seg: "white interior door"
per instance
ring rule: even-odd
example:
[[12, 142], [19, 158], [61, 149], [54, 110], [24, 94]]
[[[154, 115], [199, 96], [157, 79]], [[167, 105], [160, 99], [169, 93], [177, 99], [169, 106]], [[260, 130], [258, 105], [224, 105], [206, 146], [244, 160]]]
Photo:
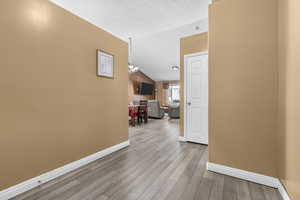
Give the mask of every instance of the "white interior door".
[[185, 56], [185, 137], [187, 141], [189, 141], [204, 144], [208, 144], [208, 53], [207, 52], [203, 53], [200, 53], [188, 55]]

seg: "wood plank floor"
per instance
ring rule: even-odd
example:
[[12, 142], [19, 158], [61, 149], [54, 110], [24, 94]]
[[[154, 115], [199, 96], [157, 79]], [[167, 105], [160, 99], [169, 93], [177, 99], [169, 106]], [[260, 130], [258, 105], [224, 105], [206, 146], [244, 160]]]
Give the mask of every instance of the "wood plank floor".
[[181, 143], [177, 141], [178, 129], [178, 120], [150, 120], [148, 124], [129, 129], [131, 146], [119, 151], [79, 169], [14, 198], [16, 200], [281, 200], [279, 193], [275, 189], [230, 177], [206, 171], [206, 164], [208, 153], [207, 146], [189, 143]]

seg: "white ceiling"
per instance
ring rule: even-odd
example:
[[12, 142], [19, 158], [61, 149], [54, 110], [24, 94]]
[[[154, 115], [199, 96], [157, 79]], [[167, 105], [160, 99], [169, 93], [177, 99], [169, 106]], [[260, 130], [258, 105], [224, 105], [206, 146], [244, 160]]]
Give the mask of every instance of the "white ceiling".
[[[152, 43], [152, 49], [147, 47], [143, 48], [136, 46], [136, 51], [134, 51], [133, 59], [147, 75], [156, 80], [174, 80], [179, 79], [179, 74], [175, 72], [171, 72], [166, 70], [171, 63], [179, 66], [178, 59], [178, 55], [174, 55], [174, 51], [178, 54], [178, 36], [182, 36], [179, 32], [189, 32], [177, 27], [183, 27], [187, 30], [194, 29], [190, 32], [195, 33], [194, 26], [200, 20], [208, 18], [208, 5], [212, 0], [49, 0], [95, 25], [128, 42], [128, 37], [132, 37], [135, 47], [135, 41], [151, 38], [154, 35], [160, 35], [164, 32], [172, 34], [172, 29], [177, 30], [177, 34], [173, 32], [173, 42], [170, 40], [167, 42], [156, 40], [156, 44], [162, 43], [160, 47], [154, 47]], [[164, 52], [160, 51], [152, 51], [159, 48], [164, 46]], [[177, 42], [174, 44], [174, 37], [176, 37]], [[168, 39], [168, 36], [158, 37]], [[168, 62], [163, 62], [161, 59], [168, 60]], [[169, 49], [173, 53], [168, 53]], [[135, 52], [140, 50], [142, 52]], [[156, 62], [152, 62], [154, 59]]]
[[[154, 34], [150, 36], [134, 39], [133, 40], [133, 54], [132, 58], [134, 64], [138, 66], [143, 72], [156, 81], [169, 80], [180, 80], [179, 71], [174, 71], [170, 68], [175, 65], [180, 67], [180, 38], [187, 36], [193, 35], [199, 33], [208, 31], [208, 20], [204, 19], [196, 22], [173, 29]], [[198, 30], [194, 29], [198, 26]]]
[[139, 37], [145, 35], [154, 33], [192, 23], [201, 19], [207, 18], [208, 14], [207, 6], [211, 0], [51, 0], [51, 1], [96, 25], [113, 34], [126, 40], [129, 37]]

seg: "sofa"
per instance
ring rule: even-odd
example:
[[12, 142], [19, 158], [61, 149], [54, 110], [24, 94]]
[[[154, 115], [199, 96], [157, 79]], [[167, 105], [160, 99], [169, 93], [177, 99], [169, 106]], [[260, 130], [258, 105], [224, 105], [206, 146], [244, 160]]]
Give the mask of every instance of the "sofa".
[[148, 117], [153, 118], [162, 119], [164, 116], [164, 111], [160, 106], [160, 104], [158, 100], [149, 100], [148, 103]]
[[170, 119], [176, 119], [180, 118], [180, 104], [178, 103], [171, 103], [169, 106], [169, 110], [168, 114]]

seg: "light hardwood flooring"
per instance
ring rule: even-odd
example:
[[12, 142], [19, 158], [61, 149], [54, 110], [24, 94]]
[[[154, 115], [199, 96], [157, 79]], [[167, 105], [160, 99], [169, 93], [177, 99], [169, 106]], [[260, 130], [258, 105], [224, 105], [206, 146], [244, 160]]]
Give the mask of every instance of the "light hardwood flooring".
[[207, 146], [189, 143], [182, 143], [177, 141], [178, 135], [178, 120], [150, 120], [148, 124], [135, 127], [129, 129], [131, 146], [114, 153], [77, 170], [34, 189], [15, 198], [15, 200], [122, 200], [281, 200], [278, 190], [227, 176], [206, 171], [206, 163], [208, 154], [208, 150]]

